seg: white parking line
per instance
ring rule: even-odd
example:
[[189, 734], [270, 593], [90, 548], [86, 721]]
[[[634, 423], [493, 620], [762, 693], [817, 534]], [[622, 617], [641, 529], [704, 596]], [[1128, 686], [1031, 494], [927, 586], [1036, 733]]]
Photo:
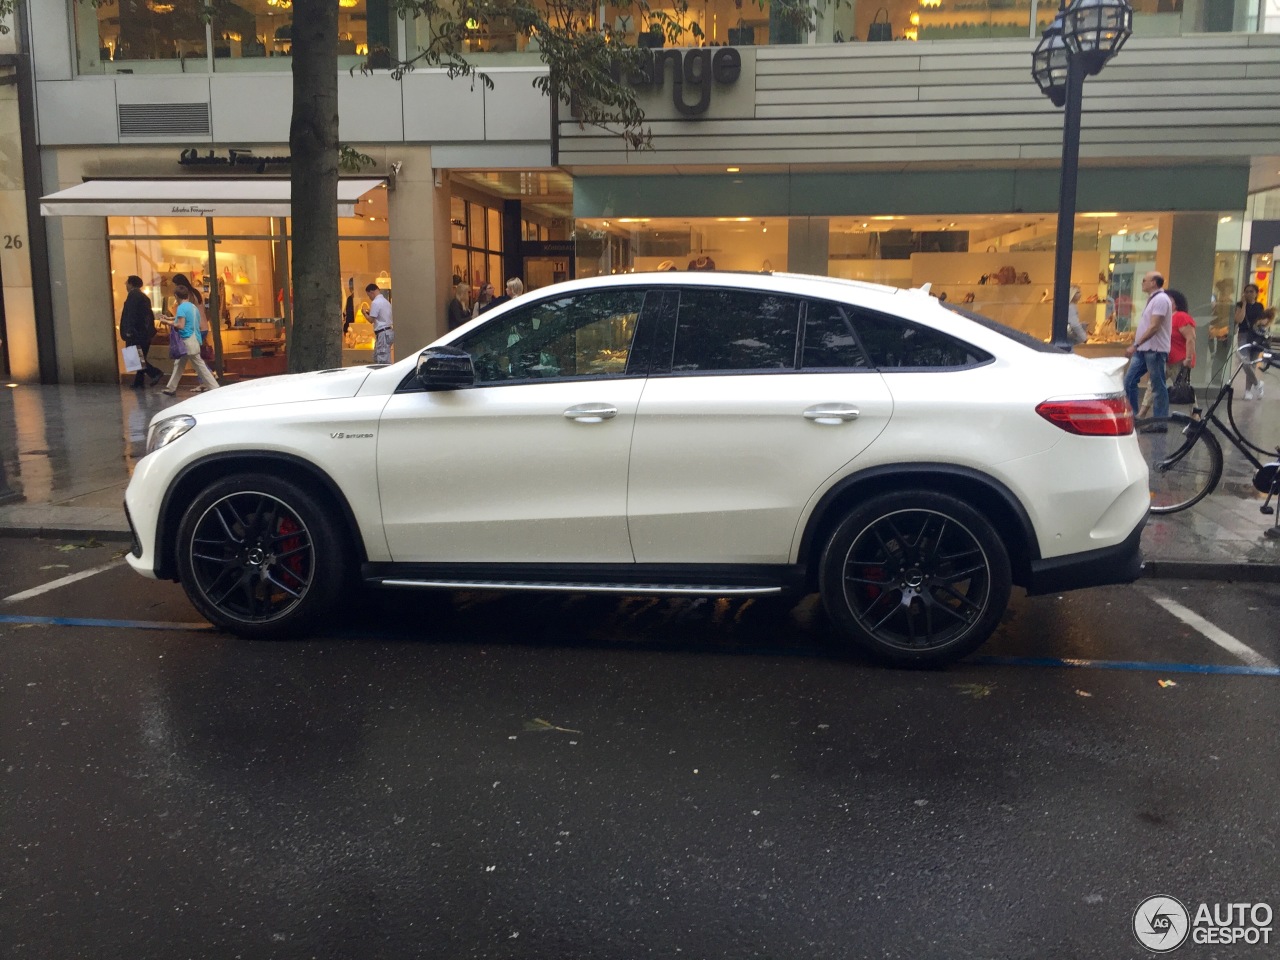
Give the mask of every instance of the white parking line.
[[117, 566], [124, 560], [118, 559], [98, 567], [66, 576], [39, 586], [11, 595], [0, 600], [0, 605], [5, 605], [28, 599], [87, 578]]
[[1196, 613], [1173, 600], [1157, 594], [1148, 593], [1152, 600], [1186, 624], [1199, 632], [1211, 641], [1248, 664], [1259, 667], [1276, 667], [1275, 663], [1257, 652]]

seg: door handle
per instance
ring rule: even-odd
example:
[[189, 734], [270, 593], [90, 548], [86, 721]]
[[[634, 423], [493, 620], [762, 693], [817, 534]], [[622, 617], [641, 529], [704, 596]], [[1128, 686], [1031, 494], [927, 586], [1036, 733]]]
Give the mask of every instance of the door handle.
[[837, 425], [843, 422], [855, 420], [861, 415], [859, 409], [851, 404], [839, 403], [826, 403], [812, 406], [804, 410], [803, 414], [805, 418], [824, 425]]
[[598, 423], [615, 417], [619, 411], [616, 406], [605, 403], [587, 403], [570, 407], [564, 411], [564, 417], [581, 423]]

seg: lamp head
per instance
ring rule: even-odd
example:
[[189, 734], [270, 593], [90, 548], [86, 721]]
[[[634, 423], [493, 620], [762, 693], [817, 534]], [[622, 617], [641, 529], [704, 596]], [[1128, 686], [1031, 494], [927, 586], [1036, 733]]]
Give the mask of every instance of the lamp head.
[[1128, 0], [1073, 0], [1063, 14], [1063, 38], [1072, 56], [1078, 57], [1087, 75], [1096, 75], [1124, 44], [1132, 33], [1133, 10]]
[[1060, 11], [1051, 24], [1043, 31], [1042, 37], [1033, 54], [1032, 75], [1040, 89], [1055, 105], [1061, 107], [1065, 102], [1070, 51], [1065, 41], [1063, 32], [1064, 16]]

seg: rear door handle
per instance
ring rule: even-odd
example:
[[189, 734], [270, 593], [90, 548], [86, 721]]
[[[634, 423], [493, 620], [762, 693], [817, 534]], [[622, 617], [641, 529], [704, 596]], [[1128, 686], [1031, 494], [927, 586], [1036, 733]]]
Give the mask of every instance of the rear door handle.
[[605, 403], [587, 403], [570, 407], [564, 411], [564, 417], [581, 423], [598, 423], [615, 417], [619, 411], [616, 406]]
[[836, 425], [848, 421], [856, 420], [860, 414], [858, 408], [850, 404], [840, 403], [826, 403], [812, 406], [804, 410], [803, 414], [805, 418], [824, 425]]

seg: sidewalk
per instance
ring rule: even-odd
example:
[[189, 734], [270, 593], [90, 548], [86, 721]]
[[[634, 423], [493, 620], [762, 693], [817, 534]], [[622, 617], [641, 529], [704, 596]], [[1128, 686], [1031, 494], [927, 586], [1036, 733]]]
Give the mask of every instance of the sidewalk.
[[[35, 536], [130, 541], [121, 503], [129, 476], [144, 451], [146, 427], [155, 413], [189, 395], [186, 388], [175, 398], [164, 397], [157, 388], [139, 390], [111, 385], [44, 386], [0, 387], [0, 536]], [[1142, 538], [1149, 576], [1280, 581], [1280, 539], [1268, 539], [1263, 533], [1275, 520], [1258, 512], [1263, 499], [1251, 486], [1253, 468], [1224, 440], [1225, 475], [1217, 491], [1188, 511], [1150, 519]], [[1247, 435], [1260, 442], [1280, 442], [1280, 376], [1266, 376], [1269, 389], [1264, 401], [1235, 402], [1237, 421]]]

